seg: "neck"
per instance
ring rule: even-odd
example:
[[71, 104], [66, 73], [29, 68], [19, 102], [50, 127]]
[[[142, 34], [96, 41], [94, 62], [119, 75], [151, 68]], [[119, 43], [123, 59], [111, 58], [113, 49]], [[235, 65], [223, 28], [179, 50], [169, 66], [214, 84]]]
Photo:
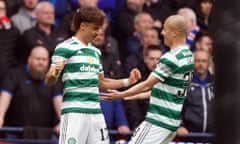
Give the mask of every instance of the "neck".
[[80, 41], [86, 45], [88, 45], [89, 41], [87, 41], [81, 33], [83, 32], [78, 31], [75, 35], [76, 38]]
[[173, 40], [172, 46], [171, 44], [170, 49], [174, 49], [179, 47], [180, 46], [185, 46], [186, 45], [186, 41], [185, 37], [183, 38], [177, 38], [179, 39], [176, 38], [174, 42]]
[[51, 25], [49, 24], [38, 24], [39, 28], [49, 35], [50, 33], [51, 35]]
[[25, 8], [27, 13], [29, 14], [27, 15], [30, 15], [32, 17], [36, 17], [36, 14], [34, 9], [29, 9]]

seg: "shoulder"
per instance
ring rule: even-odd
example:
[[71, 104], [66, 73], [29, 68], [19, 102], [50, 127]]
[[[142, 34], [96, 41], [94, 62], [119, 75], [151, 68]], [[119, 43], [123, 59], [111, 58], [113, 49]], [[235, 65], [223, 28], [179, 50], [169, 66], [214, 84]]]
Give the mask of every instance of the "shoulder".
[[75, 39], [70, 38], [60, 43], [56, 46], [56, 49], [62, 49], [71, 50], [75, 50], [79, 49], [79, 44], [75, 41], [73, 40]]

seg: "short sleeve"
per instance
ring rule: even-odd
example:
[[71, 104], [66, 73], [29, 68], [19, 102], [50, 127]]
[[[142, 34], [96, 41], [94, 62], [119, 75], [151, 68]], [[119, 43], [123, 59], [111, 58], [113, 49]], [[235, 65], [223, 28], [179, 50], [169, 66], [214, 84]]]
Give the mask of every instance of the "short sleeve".
[[151, 74], [158, 78], [159, 80], [160, 78], [160, 81], [164, 82], [167, 78], [171, 76], [173, 73], [178, 67], [177, 65], [171, 57], [172, 56], [167, 54], [163, 56], [160, 59], [159, 63], [158, 63], [156, 68]]

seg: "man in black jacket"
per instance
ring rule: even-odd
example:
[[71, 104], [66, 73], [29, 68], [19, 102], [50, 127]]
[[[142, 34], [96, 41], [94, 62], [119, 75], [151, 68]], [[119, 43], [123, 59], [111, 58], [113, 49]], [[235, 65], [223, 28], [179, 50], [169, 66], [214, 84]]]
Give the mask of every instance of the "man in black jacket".
[[[160, 58], [162, 55], [163, 54], [159, 46], [153, 45], [151, 45], [146, 48], [143, 54], [143, 59], [141, 60], [139, 60], [137, 67], [141, 73], [142, 77], [140, 81], [142, 81], [146, 80], [149, 75], [156, 67], [158, 62], [159, 62]], [[127, 111], [126, 111], [129, 124], [131, 129], [134, 130], [145, 118], [146, 113], [148, 109], [149, 101], [149, 99], [141, 99], [137, 100], [133, 100], [125, 101], [125, 103]]]
[[182, 125], [177, 131], [177, 135], [180, 136], [187, 136], [189, 132], [211, 132], [212, 130], [212, 116], [211, 112], [212, 108], [212, 101], [214, 97], [213, 88], [213, 77], [208, 71], [210, 59], [209, 54], [205, 51], [201, 50], [197, 50], [195, 54], [194, 61], [194, 70], [192, 82], [190, 84], [188, 91], [188, 95], [184, 104], [182, 114]]

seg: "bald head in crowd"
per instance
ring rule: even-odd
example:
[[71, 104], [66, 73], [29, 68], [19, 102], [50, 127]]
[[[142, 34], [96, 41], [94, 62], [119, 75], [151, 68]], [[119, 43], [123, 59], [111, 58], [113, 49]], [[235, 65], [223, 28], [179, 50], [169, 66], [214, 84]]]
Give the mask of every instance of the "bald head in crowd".
[[188, 28], [187, 32], [189, 33], [196, 27], [197, 23], [197, 17], [195, 13], [192, 9], [188, 8], [182, 8], [178, 10], [178, 15], [179, 15], [183, 16], [187, 24], [187, 30]]
[[45, 1], [42, 1], [41, 3], [40, 1], [35, 10], [36, 12], [36, 16], [38, 23], [38, 24], [50, 26], [53, 24], [54, 24], [55, 12], [54, 6], [49, 2]]
[[201, 77], [199, 78], [205, 79], [205, 78], [207, 75], [210, 63], [210, 57], [209, 53], [203, 50], [197, 50], [194, 54], [194, 70], [197, 75]]
[[185, 21], [183, 17], [179, 15], [173, 15], [169, 17], [168, 17], [165, 22], [164, 27], [161, 34], [163, 35], [164, 39], [164, 44], [170, 48], [170, 49], [175, 48], [179, 46], [187, 45], [186, 44], [185, 40], [186, 42], [187, 30], [187, 26]]
[[48, 49], [42, 46], [37, 46], [33, 48], [28, 58], [28, 61], [29, 71], [32, 78], [38, 80], [44, 80], [46, 72], [47, 72], [49, 64], [49, 54]]

